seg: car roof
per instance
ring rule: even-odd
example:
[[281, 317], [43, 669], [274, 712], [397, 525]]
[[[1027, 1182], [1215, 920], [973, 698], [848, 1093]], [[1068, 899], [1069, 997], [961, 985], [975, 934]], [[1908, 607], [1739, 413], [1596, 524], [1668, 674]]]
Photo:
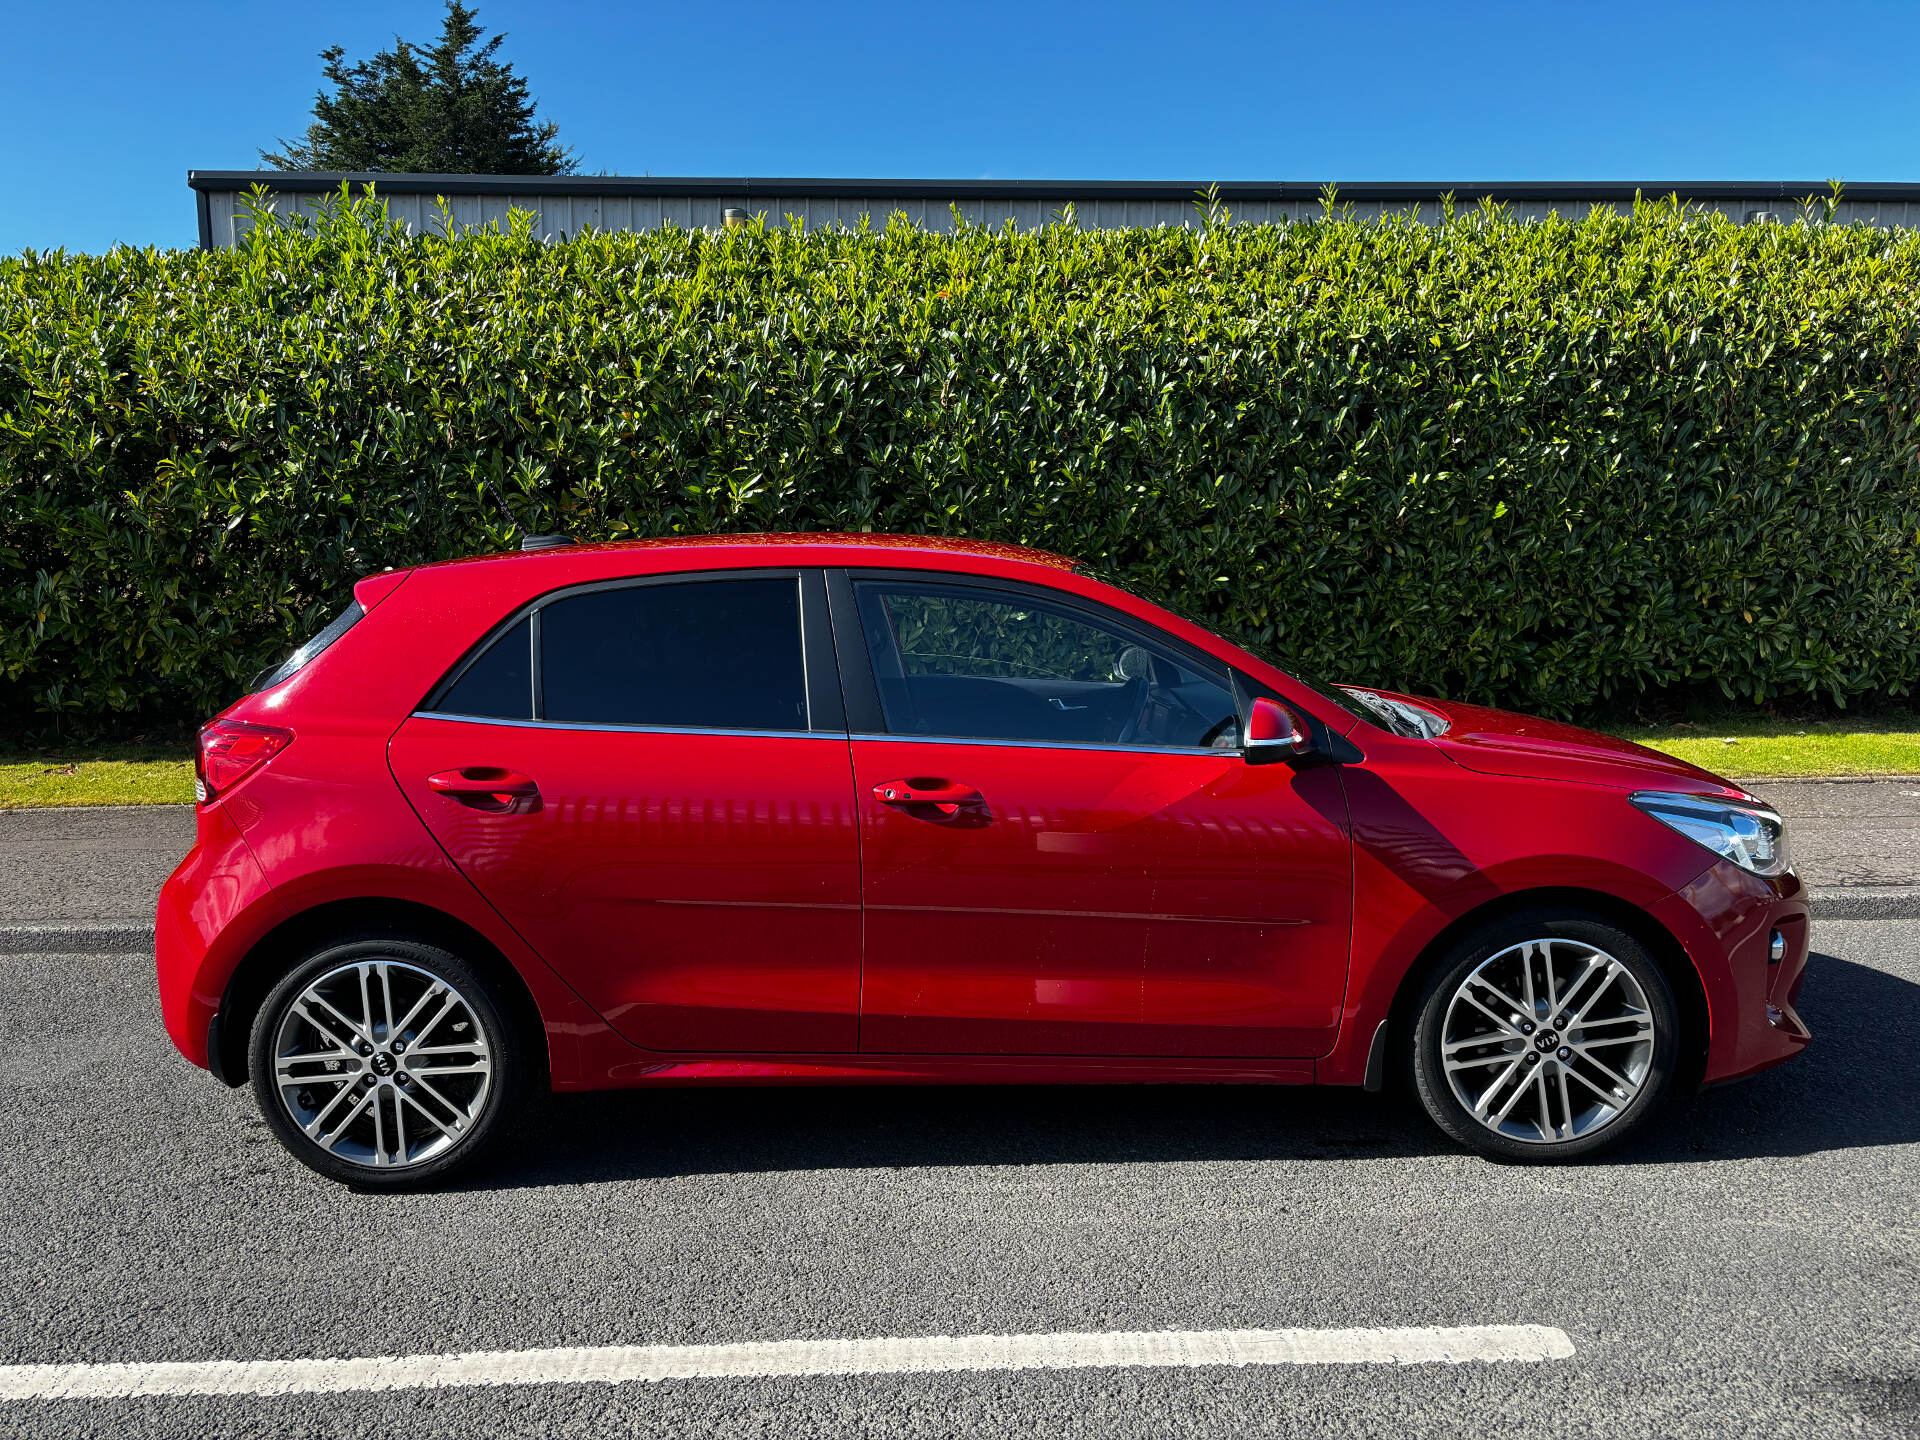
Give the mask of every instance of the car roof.
[[[649, 560], [669, 562], [657, 568], [672, 570], [672, 550], [686, 550], [690, 566], [702, 563], [701, 553], [719, 549], [731, 551], [730, 562], [745, 558], [737, 552], [761, 549], [776, 552], [797, 547], [826, 552], [812, 562], [858, 564], [863, 561], [898, 564], [903, 555], [914, 554], [1043, 566], [1072, 572], [1080, 562], [1051, 552], [1003, 542], [925, 535], [824, 532], [820, 533], [751, 533], [655, 537], [642, 539], [555, 545], [528, 551], [515, 550], [443, 560], [421, 569], [510, 563], [535, 564], [599, 553], [648, 552]], [[785, 556], [769, 554], [770, 563], [779, 563]]]

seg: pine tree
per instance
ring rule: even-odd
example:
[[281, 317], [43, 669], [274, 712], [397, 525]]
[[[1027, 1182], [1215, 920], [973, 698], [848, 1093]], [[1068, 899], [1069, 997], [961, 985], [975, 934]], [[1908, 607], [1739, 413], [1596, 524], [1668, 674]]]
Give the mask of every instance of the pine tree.
[[283, 140], [281, 152], [260, 151], [264, 164], [282, 170], [438, 173], [567, 174], [578, 168], [574, 152], [558, 143], [555, 123], [538, 121], [526, 81], [496, 57], [505, 34], [484, 41], [476, 10], [450, 0], [438, 43], [425, 48], [396, 37], [394, 46], [363, 62], [347, 64], [342, 46], [321, 51], [326, 82], [334, 89], [316, 94], [313, 122], [298, 143]]

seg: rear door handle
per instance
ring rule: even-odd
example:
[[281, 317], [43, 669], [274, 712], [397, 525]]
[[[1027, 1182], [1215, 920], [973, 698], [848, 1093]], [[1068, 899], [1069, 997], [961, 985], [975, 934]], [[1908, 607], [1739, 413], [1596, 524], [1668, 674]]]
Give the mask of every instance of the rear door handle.
[[969, 810], [977, 812], [985, 807], [984, 797], [977, 788], [958, 782], [936, 778], [915, 777], [878, 783], [871, 789], [875, 799], [884, 804], [912, 809], [928, 806], [939, 818], [953, 818]]
[[470, 766], [436, 773], [427, 778], [429, 790], [470, 807], [494, 812], [525, 811], [539, 808], [540, 795], [536, 782], [525, 774], [497, 767]]

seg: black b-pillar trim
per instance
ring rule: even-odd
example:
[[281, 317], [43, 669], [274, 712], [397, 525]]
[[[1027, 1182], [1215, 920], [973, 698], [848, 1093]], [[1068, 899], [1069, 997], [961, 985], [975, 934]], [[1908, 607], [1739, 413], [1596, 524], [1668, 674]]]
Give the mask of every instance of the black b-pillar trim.
[[834, 642], [846, 711], [847, 728], [853, 733], [877, 734], [885, 732], [884, 714], [849, 574], [843, 567], [826, 570], [825, 581], [830, 607]]
[[847, 729], [840, 665], [837, 659], [825, 577], [821, 569], [813, 568], [801, 570], [801, 616], [809, 730], [843, 732]]

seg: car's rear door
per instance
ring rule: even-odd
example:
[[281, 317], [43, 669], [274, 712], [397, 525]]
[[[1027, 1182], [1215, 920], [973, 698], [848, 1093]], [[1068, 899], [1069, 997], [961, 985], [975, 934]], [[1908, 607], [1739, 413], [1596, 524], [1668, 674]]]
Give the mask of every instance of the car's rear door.
[[1238, 749], [1238, 696], [1227, 668], [1113, 612], [1045, 589], [927, 575], [831, 572], [830, 583], [853, 737], [854, 790], [861, 816], [866, 934], [861, 1040], [864, 1052], [1055, 1055], [1310, 1056], [1327, 1052], [1337, 1031], [1351, 932], [1351, 862], [1344, 795], [1336, 768], [1249, 767]]
[[849, 1052], [856, 1049], [860, 940], [857, 831], [851, 803], [848, 747], [819, 572], [713, 572], [575, 587], [506, 619], [390, 742], [394, 777], [438, 841], [503, 917], [625, 1037], [651, 1049], [687, 1052]]

